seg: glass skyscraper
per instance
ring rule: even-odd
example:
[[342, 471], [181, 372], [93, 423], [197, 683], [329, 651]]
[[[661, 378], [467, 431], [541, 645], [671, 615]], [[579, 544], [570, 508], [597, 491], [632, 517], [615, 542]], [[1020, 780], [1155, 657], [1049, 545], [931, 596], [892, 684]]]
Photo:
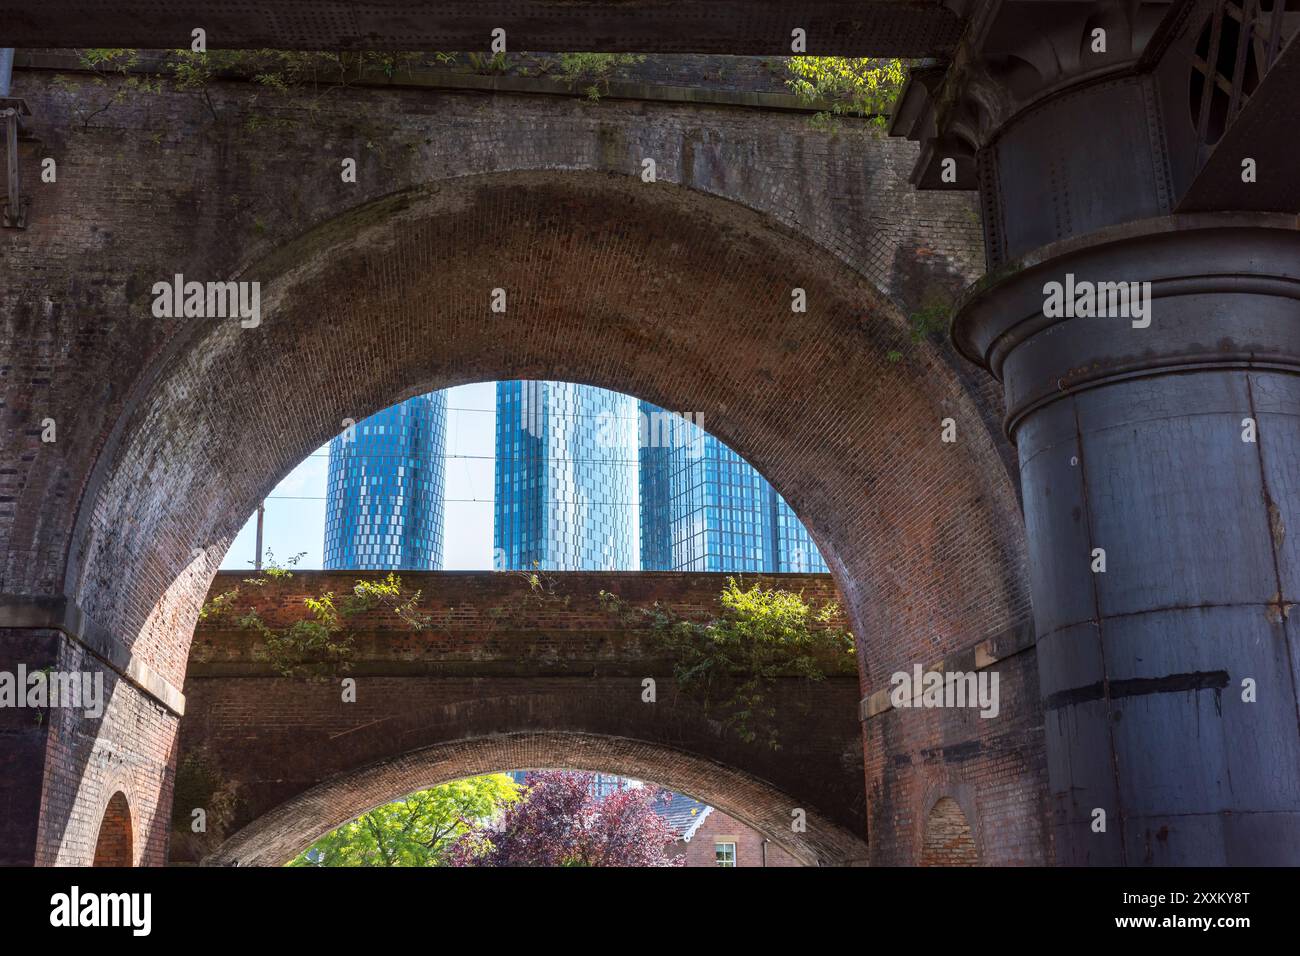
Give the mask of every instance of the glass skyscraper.
[[829, 570], [804, 526], [770, 483], [736, 453], [693, 422], [646, 402], [639, 402], [640, 438], [639, 444], [641, 569], [652, 570], [825, 573]]
[[324, 569], [409, 570], [441, 570], [443, 547], [446, 419], [446, 392], [434, 392], [392, 406], [351, 427], [330, 442], [327, 482]]
[[496, 452], [494, 510], [495, 566], [500, 569], [617, 570], [636, 569], [638, 512], [637, 401], [626, 395], [593, 387], [561, 382], [511, 381], [497, 383]]

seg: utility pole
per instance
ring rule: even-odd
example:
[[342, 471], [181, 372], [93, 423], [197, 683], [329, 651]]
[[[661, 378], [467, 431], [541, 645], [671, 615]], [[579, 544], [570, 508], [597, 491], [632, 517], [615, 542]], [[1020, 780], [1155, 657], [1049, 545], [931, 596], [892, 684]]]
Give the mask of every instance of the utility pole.
[[259, 503], [257, 511], [255, 570], [262, 571], [263, 555], [263, 527], [265, 506], [264, 501]]

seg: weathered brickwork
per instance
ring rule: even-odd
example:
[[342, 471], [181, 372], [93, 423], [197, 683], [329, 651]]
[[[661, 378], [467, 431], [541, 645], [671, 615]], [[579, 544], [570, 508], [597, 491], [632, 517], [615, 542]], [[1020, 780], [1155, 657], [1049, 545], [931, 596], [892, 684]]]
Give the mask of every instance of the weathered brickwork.
[[[1036, 659], [1033, 647], [993, 665], [999, 676], [999, 711], [996, 717], [982, 717], [976, 708], [895, 708], [871, 717], [863, 723], [868, 786], [869, 822], [873, 859], [917, 866], [921, 861], [926, 818], [938, 799], [954, 798], [969, 811], [972, 825], [990, 835], [980, 855], [981, 865], [1042, 865], [1052, 861], [1050, 836], [1047, 831], [1046, 761]], [[883, 675], [879, 687], [889, 687], [888, 675]], [[917, 661], [928, 668], [935, 661]]]
[[[761, 740], [747, 744], [673, 681], [673, 662], [656, 649], [647, 624], [625, 622], [599, 607], [599, 592], [608, 589], [635, 606], [659, 605], [701, 620], [714, 613], [726, 575], [659, 573], [556, 573], [543, 597], [514, 573], [403, 573], [403, 587], [422, 591], [421, 607], [434, 624], [416, 632], [387, 612], [370, 612], [350, 620], [356, 650], [348, 675], [356, 680], [356, 702], [343, 702], [338, 679], [314, 683], [280, 677], [256, 656], [253, 633], [210, 618], [197, 631], [186, 690], [188, 711], [182, 723], [182, 756], [197, 752], [238, 793], [239, 809], [228, 831], [243, 850], [223, 849], [217, 857], [272, 861], [281, 846], [294, 855], [324, 832], [378, 803], [473, 772], [568, 768], [615, 772], [656, 782], [725, 808], [814, 863], [861, 862], [865, 854], [859, 731], [853, 712], [859, 685], [852, 671], [814, 683], [793, 677], [777, 680], [768, 697], [777, 710], [778, 751]], [[356, 575], [305, 571], [283, 584], [241, 589], [238, 608], [256, 607], [269, 626], [280, 627], [302, 616], [303, 597], [350, 590]], [[778, 575], [744, 579], [829, 601], [836, 596], [829, 576]], [[795, 834], [790, 827], [793, 808], [804, 808], [810, 819], [808, 834]], [[215, 595], [237, 584], [243, 575], [222, 572], [214, 584]], [[647, 676], [656, 682], [654, 703], [643, 698]], [[296, 831], [275, 820], [294, 818]]]
[[959, 804], [949, 796], [939, 800], [931, 811], [926, 822], [920, 866], [975, 866], [979, 863], [978, 854], [969, 825]]
[[105, 713], [98, 721], [87, 718], [82, 711], [64, 708], [53, 712], [45, 763], [37, 865], [89, 865], [93, 860], [100, 820], [114, 793], [123, 792], [130, 808], [136, 865], [162, 865], [165, 861], [178, 724], [177, 716], [91, 657], [79, 644], [63, 639], [59, 670], [104, 672]]
[[[276, 98], [243, 82], [216, 83], [207, 97], [169, 91], [112, 98], [118, 81], [24, 70], [14, 84], [34, 109], [21, 151], [24, 181], [38, 184], [42, 157], [58, 161], [58, 183], [36, 185], [27, 230], [0, 232], [0, 335], [4, 394], [0, 499], [0, 592], [25, 600], [63, 595], [140, 666], [179, 688], [197, 611], [221, 556], [246, 516], [282, 475], [344, 425], [421, 390], [499, 377], [561, 378], [615, 388], [693, 413], [773, 481], [808, 525], [834, 572], [859, 643], [862, 691], [877, 688], [890, 672], [964, 648], [1028, 615], [1022, 521], [996, 393], [938, 341], [911, 342], [907, 314], [945, 300], [979, 274], [982, 256], [976, 212], [967, 197], [914, 191], [907, 180], [916, 147], [870, 134], [815, 132], [802, 115], [723, 107], [356, 87], [319, 98]], [[262, 324], [153, 318], [151, 284], [179, 273], [199, 281], [235, 277], [262, 282]], [[913, 800], [891, 749], [874, 754], [867, 731], [867, 788], [887, 807]], [[1036, 797], [1007, 783], [1007, 815], [1036, 813]], [[883, 839], [876, 862], [915, 860]], [[491, 289], [507, 290], [507, 314], [488, 311]], [[1003, 758], [980, 753], [972, 761], [998, 777]], [[358, 160], [358, 183], [340, 181], [342, 158]], [[792, 288], [807, 290], [808, 312], [791, 312]], [[641, 182], [642, 159], [656, 159], [658, 182]], [[956, 422], [958, 442], [939, 441], [944, 418]], [[57, 422], [58, 441], [41, 442], [43, 419]]]

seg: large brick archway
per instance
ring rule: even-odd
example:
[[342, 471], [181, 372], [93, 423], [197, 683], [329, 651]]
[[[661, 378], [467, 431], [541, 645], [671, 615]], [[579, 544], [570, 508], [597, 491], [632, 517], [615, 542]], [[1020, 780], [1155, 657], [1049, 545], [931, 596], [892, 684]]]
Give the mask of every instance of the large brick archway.
[[643, 741], [575, 733], [519, 733], [466, 739], [424, 749], [337, 776], [273, 809], [232, 835], [204, 862], [209, 865], [283, 865], [318, 838], [371, 809], [415, 791], [465, 777], [514, 769], [559, 769], [604, 772], [655, 783], [705, 802], [746, 823], [808, 865], [849, 865], [865, 863], [866, 845], [858, 836], [811, 812], [793, 828], [791, 810], [799, 802], [757, 778], [701, 757]]
[[[771, 479], [811, 530], [831, 565], [859, 641], [864, 695], [894, 672], [968, 648], [1028, 616], [1024, 534], [1005, 443], [993, 437], [999, 401], [941, 342], [913, 341], [906, 313], [971, 278], [973, 217], [959, 199], [914, 193], [902, 173], [910, 146], [868, 138], [845, 145], [821, 141], [801, 117], [751, 117], [715, 108], [706, 118], [693, 107], [612, 108], [598, 115], [568, 103], [356, 90], [335, 99], [338, 118], [298, 128], [293, 155], [321, 155], [328, 172], [306, 174], [244, 122], [238, 83], [212, 91], [227, 121], [213, 129], [194, 98], [163, 96], [117, 119], [142, 136], [158, 108], [198, 129], [174, 204], [104, 207], [116, 230], [93, 266], [114, 279], [68, 300], [47, 301], [48, 265], [39, 284], [20, 269], [10, 302], [19, 327], [48, 314], [81, 348], [55, 378], [83, 383], [53, 391], [51, 404], [14, 406], [38, 420], [48, 411], [61, 421], [58, 445], [34, 445], [22, 509], [53, 516], [8, 538], [11, 587], [63, 608], [31, 618], [89, 643], [165, 708], [178, 704], [196, 612], [224, 550], [259, 499], [304, 456], [353, 420], [422, 390], [493, 378], [559, 378], [614, 388], [691, 413]], [[262, 324], [150, 318], [151, 283], [177, 272], [198, 280], [238, 278], [262, 282]], [[915, 802], [924, 786], [919, 737], [887, 733], [866, 748], [872, 821], [892, 829], [899, 802]], [[137, 137], [53, 126], [45, 131], [62, 157], [98, 150], [104, 175], [152, 181], [169, 176], [171, 153], [145, 151]], [[378, 165], [362, 151], [363, 186], [339, 188], [336, 159], [359, 148], [334, 136], [362, 110], [376, 117], [391, 108], [396, 119], [375, 150], [399, 159]], [[101, 209], [93, 182], [71, 178], [32, 225]], [[65, 263], [47, 227], [29, 229], [31, 261]], [[1038, 741], [1015, 738], [1011, 758], [1036, 773]], [[161, 717], [156, 753], [166, 756], [176, 707]], [[53, 835], [68, 829], [67, 810], [52, 805], [45, 827]], [[659, 182], [641, 182], [639, 157], [659, 157]], [[47, 117], [60, 108], [55, 92], [32, 95]], [[52, 835], [36, 854], [43, 861], [61, 858]], [[508, 296], [504, 316], [488, 309], [495, 288]], [[806, 292], [807, 312], [791, 311], [793, 289]], [[956, 442], [942, 442], [946, 419], [956, 425]], [[450, 150], [471, 133], [479, 147]]]
[[[985, 863], [1269, 863], [1294, 861], [1300, 840], [1294, 635], [1296, 489], [1284, 467], [1297, 455], [1296, 196], [1287, 168], [1300, 42], [1281, 8], [1157, 2], [1133, 5], [1020, 3], [978, 3], [962, 36], [950, 15], [920, 47], [954, 59], [913, 72], [890, 128], [921, 145], [837, 141], [744, 96], [697, 104], [693, 92], [606, 108], [539, 96], [527, 85], [487, 96], [363, 84], [319, 103], [296, 93], [268, 108], [252, 84], [220, 81], [201, 95], [117, 76], [51, 76], [65, 65], [39, 59], [16, 87], [33, 114], [9, 169], [40, 188], [21, 229], [0, 235], [5, 465], [0, 517], [0, 664], [86, 664], [122, 676], [102, 722], [71, 716], [16, 741], [0, 791], [0, 863], [88, 860], [108, 763], [132, 767], [145, 862], [159, 860], [157, 813], [168, 805], [187, 648], [199, 601], [237, 522], [293, 461], [349, 420], [422, 389], [496, 376], [548, 376], [606, 385], [701, 415], [784, 492], [826, 552], [860, 640], [867, 799], [873, 861], [910, 863], [928, 792], [970, 793], [962, 806]], [[254, 331], [148, 317], [151, 284], [181, 271], [196, 279], [264, 281], [268, 319]], [[886, 680], [911, 664], [978, 670], [1000, 665], [1003, 720], [892, 704]], [[1047, 280], [1152, 288], [1143, 324], [1048, 314]], [[981, 224], [989, 273], [956, 303], [950, 347], [926, 337], [909, 349], [906, 323], [978, 278]], [[979, 191], [979, 202], [914, 194], [911, 184]], [[269, 30], [254, 18], [242, 24], [244, 38], [300, 36], [300, 24]], [[1220, 700], [1242, 674], [1271, 695]], [[380, 35], [331, 20], [326, 41]], [[356, 188], [339, 185], [342, 158], [359, 160]], [[504, 317], [486, 311], [495, 287], [515, 303]], [[1103, 839], [1090, 823], [1099, 808], [1120, 821]], [[1244, 29], [1208, 59], [1229, 16]], [[787, 310], [793, 287], [808, 291], [808, 313]], [[588, 19], [559, 33], [599, 40]], [[646, 159], [658, 162], [658, 184], [638, 181]], [[58, 183], [37, 178], [57, 159]]]
[[[826, 555], [862, 640], [868, 672], [911, 662], [917, 649], [958, 633], [978, 637], [1013, 622], [1025, 609], [1022, 532], [1012, 488], [971, 396], [930, 349], [909, 347], [903, 319], [869, 283], [811, 245], [750, 210], [687, 190], [602, 174], [514, 173], [460, 179], [397, 195], [347, 212], [249, 267], [243, 277], [262, 281], [264, 322], [253, 330], [231, 322], [192, 325], [129, 412], [122, 443], [96, 478], [80, 524], [82, 564], [69, 568], [69, 586], [88, 617], [134, 638], [133, 649], [171, 679], [179, 679], [177, 624], [186, 634], [218, 560], [256, 502], [306, 454], [353, 421], [413, 394], [458, 383], [499, 378], [559, 378], [619, 389], [677, 410], [689, 410], [766, 475], [800, 514]], [[497, 288], [505, 289], [508, 312], [495, 316], [488, 304]], [[808, 313], [791, 313], [795, 286], [807, 292]], [[956, 421], [957, 443], [940, 440], [946, 417]]]

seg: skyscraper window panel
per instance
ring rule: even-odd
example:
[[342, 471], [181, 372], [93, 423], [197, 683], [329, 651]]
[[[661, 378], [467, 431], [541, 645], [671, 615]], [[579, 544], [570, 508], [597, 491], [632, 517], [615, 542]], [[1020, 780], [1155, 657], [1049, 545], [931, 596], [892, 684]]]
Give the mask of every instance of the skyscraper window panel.
[[380, 412], [330, 441], [327, 485], [325, 569], [408, 570], [438, 570], [442, 566], [446, 401], [445, 393], [437, 392], [405, 401]]

